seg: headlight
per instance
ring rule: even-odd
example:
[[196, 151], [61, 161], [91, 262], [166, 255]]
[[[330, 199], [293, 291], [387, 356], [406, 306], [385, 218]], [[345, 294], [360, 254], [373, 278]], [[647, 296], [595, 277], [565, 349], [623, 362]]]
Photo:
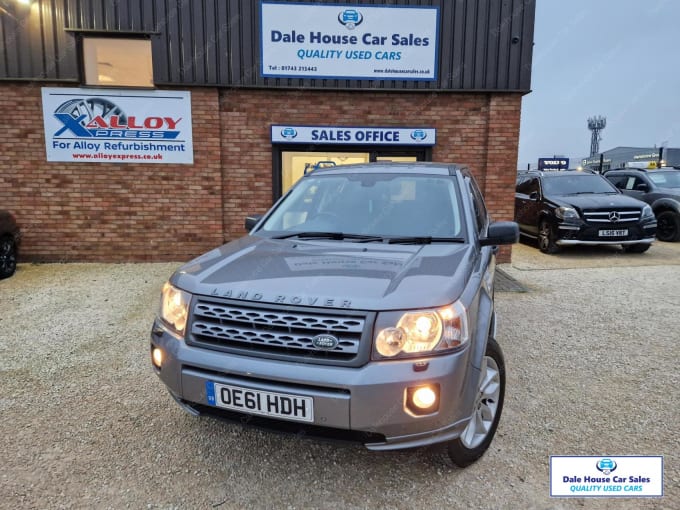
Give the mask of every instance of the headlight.
[[575, 209], [568, 207], [558, 207], [555, 211], [555, 215], [560, 219], [579, 219], [579, 214]]
[[654, 214], [652, 209], [649, 205], [645, 205], [642, 210], [642, 218], [649, 218], [654, 216]]
[[393, 312], [381, 313], [376, 321], [377, 329], [374, 345], [374, 359], [416, 356], [420, 355], [437, 353], [458, 348], [468, 341], [468, 332], [467, 313], [464, 306], [459, 302], [439, 309], [410, 312]]
[[177, 332], [183, 335], [187, 320], [189, 306], [191, 295], [186, 292], [176, 288], [168, 282], [163, 286], [161, 298], [160, 316], [163, 321], [170, 326]]

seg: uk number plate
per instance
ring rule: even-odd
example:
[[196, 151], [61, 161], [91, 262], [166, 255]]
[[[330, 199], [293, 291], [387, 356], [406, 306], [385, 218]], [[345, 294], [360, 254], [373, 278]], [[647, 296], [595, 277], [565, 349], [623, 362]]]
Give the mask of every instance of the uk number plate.
[[628, 235], [628, 230], [626, 229], [622, 229], [618, 230], [599, 230], [599, 236], [602, 237], [624, 237]]
[[313, 422], [313, 398], [289, 394], [263, 391], [206, 381], [206, 391], [208, 403], [213, 406], [253, 414], [298, 421]]

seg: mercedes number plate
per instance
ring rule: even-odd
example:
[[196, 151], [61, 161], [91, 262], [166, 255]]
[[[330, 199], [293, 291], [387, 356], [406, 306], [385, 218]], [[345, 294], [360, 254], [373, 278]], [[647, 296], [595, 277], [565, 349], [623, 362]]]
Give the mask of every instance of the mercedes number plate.
[[206, 388], [207, 400], [210, 405], [246, 413], [298, 421], [313, 422], [313, 398], [289, 394], [264, 391], [206, 381]]
[[602, 237], [624, 237], [628, 235], [628, 230], [626, 229], [622, 229], [618, 230], [599, 230], [599, 236]]

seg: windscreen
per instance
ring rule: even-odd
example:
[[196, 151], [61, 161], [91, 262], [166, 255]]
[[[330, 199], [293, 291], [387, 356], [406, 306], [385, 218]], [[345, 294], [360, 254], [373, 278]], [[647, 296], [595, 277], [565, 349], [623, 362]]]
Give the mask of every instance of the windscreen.
[[382, 236], [408, 236], [461, 237], [463, 233], [461, 208], [454, 179], [448, 176], [367, 174], [348, 174], [344, 175], [308, 176], [299, 182], [258, 231], [259, 235], [270, 231], [273, 235], [288, 232], [339, 232], [343, 233]]
[[658, 186], [663, 187], [676, 188], [680, 188], [680, 171], [657, 171], [648, 173], [648, 178]]
[[563, 195], [593, 193], [617, 193], [616, 188], [607, 180], [600, 175], [592, 174], [580, 174], [547, 176], [542, 179], [543, 191], [545, 195]]

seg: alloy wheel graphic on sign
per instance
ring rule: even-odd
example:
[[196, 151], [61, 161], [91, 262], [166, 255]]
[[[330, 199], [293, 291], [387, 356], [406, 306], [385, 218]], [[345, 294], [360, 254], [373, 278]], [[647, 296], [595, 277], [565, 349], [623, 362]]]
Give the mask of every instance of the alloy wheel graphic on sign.
[[[64, 124], [52, 135], [57, 138], [69, 133], [77, 138], [121, 139], [176, 140], [180, 132], [177, 125], [182, 121], [182, 117], [159, 115], [148, 115], [144, 108], [132, 108], [132, 114], [126, 113], [123, 109], [113, 102], [107, 99], [97, 97], [95, 98], [75, 98], [60, 104], [54, 111], [54, 117]], [[142, 110], [142, 114], [137, 114], [138, 110]]]
[[[73, 118], [84, 130], [86, 125], [94, 119], [98, 117], [108, 121], [112, 116], [116, 116], [123, 124], [127, 123], [127, 117], [121, 108], [109, 100], [101, 98], [91, 98], [85, 99], [79, 98], [70, 100], [62, 104], [55, 111], [55, 115], [59, 118], [61, 114], [66, 114]], [[76, 124], [68, 122], [54, 135], [59, 136]], [[64, 117], [61, 117], [63, 123]]]

